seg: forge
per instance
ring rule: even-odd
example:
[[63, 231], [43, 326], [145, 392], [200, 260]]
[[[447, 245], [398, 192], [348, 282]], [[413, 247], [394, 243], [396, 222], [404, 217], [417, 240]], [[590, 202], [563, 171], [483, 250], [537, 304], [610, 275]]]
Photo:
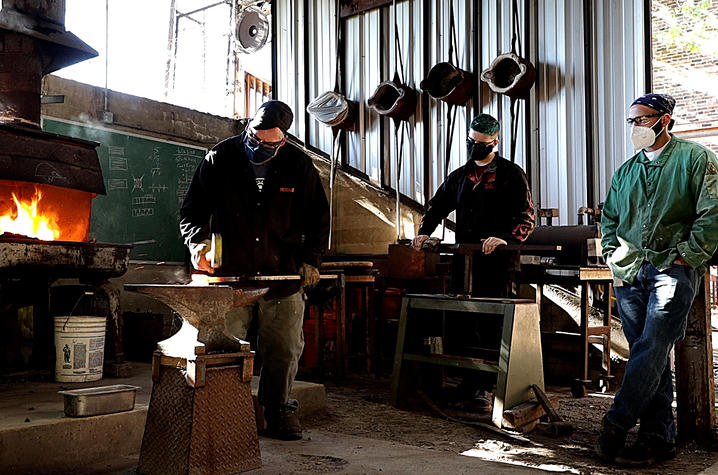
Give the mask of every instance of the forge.
[[[59, 278], [76, 278], [97, 288], [110, 308], [108, 317], [109, 333], [113, 341], [116, 375], [129, 372], [122, 353], [121, 320], [118, 291], [108, 284], [107, 278], [121, 276], [127, 269], [131, 245], [95, 243], [90, 237], [92, 199], [106, 191], [95, 143], [41, 131], [41, 82], [44, 75], [97, 55], [95, 50], [65, 29], [65, 1], [1, 0], [0, 5], [0, 299], [6, 308], [15, 309], [30, 305], [33, 310], [29, 331], [32, 335], [32, 364], [37, 370], [53, 367], [53, 333], [50, 315], [50, 286]], [[9, 348], [7, 357], [11, 355], [17, 348]]]

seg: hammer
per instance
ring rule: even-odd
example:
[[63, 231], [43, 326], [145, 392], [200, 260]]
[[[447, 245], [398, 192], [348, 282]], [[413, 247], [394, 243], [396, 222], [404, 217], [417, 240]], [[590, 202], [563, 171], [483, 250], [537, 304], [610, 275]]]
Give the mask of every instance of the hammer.
[[549, 425], [551, 433], [555, 436], [572, 435], [574, 428], [570, 423], [563, 421], [554, 408], [543, 390], [535, 384], [531, 386], [538, 401], [548, 416], [549, 420]]

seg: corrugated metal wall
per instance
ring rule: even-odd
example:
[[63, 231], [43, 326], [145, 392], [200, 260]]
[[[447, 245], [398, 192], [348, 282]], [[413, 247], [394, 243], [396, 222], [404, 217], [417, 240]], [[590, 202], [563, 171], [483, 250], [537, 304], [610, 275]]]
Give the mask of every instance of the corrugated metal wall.
[[595, 102], [592, 128], [596, 138], [594, 142], [595, 172], [595, 199], [596, 203], [604, 200], [611, 182], [612, 174], [624, 161], [635, 153], [630, 139], [625, 121], [631, 102], [637, 97], [645, 93], [650, 75], [646, 74], [650, 65], [646, 64], [646, 51], [651, 45], [646, 43], [646, 28], [650, 24], [648, 0], [639, 0], [628, 2], [620, 0], [596, 0], [594, 4], [594, 19], [592, 35], [595, 46], [594, 54], [591, 59], [593, 66], [593, 95]]
[[[447, 160], [446, 144], [449, 139], [449, 122], [455, 122], [451, 139], [451, 151], [448, 157], [448, 167], [449, 173], [466, 162], [466, 141], [467, 129], [474, 112], [473, 99], [464, 106], [451, 107], [444, 101], [429, 99], [429, 113], [427, 131], [429, 135], [429, 150], [431, 158], [429, 174], [429, 194], [426, 198], [430, 198], [446, 177], [445, 169]], [[453, 10], [456, 33], [456, 57], [459, 61], [455, 65], [464, 70], [472, 73], [475, 87], [479, 84], [480, 71], [477, 70], [473, 46], [474, 30], [476, 24], [472, 21], [475, 17], [473, 6], [474, 2], [454, 1]], [[427, 67], [424, 72], [424, 77], [432, 66], [440, 62], [449, 61], [449, 50], [452, 39], [450, 26], [451, 18], [451, 0], [430, 0], [429, 26], [428, 37], [439, 39], [429, 42], [429, 58]]]
[[[642, 92], [645, 84], [645, 1], [597, 0], [588, 3], [569, 0], [517, 0], [521, 51], [536, 66], [537, 80], [528, 101], [519, 101], [515, 161], [528, 172], [537, 205], [561, 210], [560, 224], [575, 224], [577, 208], [603, 199], [613, 172], [630, 151], [623, 119], [630, 99]], [[465, 162], [465, 134], [472, 116], [483, 111], [500, 119], [502, 130], [499, 153], [509, 159], [511, 138], [510, 98], [492, 93], [478, 78], [498, 55], [512, 50], [513, 22], [513, 0], [407, 0], [395, 4], [403, 67], [400, 75], [408, 85], [420, 92], [419, 84], [435, 63], [448, 60], [450, 1], [454, 5], [458, 66], [475, 74], [475, 99], [457, 109], [449, 165], [450, 172]], [[365, 103], [381, 81], [392, 79], [395, 70], [394, 7], [390, 5], [343, 19], [345, 49], [343, 89], [347, 97], [360, 103], [358, 131], [347, 133], [343, 161], [376, 184], [393, 188], [396, 169], [396, 129], [392, 121], [374, 113]], [[306, 7], [303, 0], [275, 1], [277, 24], [277, 97], [288, 102], [304, 120], [296, 122], [293, 133], [310, 145], [330, 154], [332, 137], [329, 129], [306, 119], [304, 109], [309, 100], [334, 86], [335, 1], [316, 0]], [[445, 149], [447, 130], [447, 104], [420, 93], [415, 113], [409, 121], [410, 138], [404, 137], [400, 192], [420, 203], [425, 203], [444, 179]], [[596, 113], [588, 123], [586, 110], [589, 104]], [[591, 58], [586, 58], [585, 41], [591, 41]], [[584, 34], [584, 24], [592, 25], [593, 31]], [[304, 54], [311, 66], [304, 72]]]
[[576, 209], [587, 204], [586, 169], [586, 135], [589, 131], [585, 124], [586, 105], [583, 23], [583, 3], [572, 0], [538, 0], [538, 24], [536, 44], [537, 84], [536, 90], [538, 105], [538, 141], [537, 156], [540, 175], [539, 190], [534, 190], [534, 199], [541, 208], [559, 208], [561, 224], [576, 223]]
[[304, 59], [305, 51], [304, 44], [305, 26], [312, 26], [306, 24], [304, 16], [304, 0], [275, 1], [273, 13], [276, 17], [276, 32], [275, 37], [277, 55], [276, 68], [277, 84], [272, 84], [275, 97], [287, 103], [294, 110], [295, 118], [289, 132], [303, 140], [306, 138], [305, 122], [303, 118], [304, 110], [308, 102], [305, 96], [305, 80]]
[[381, 127], [382, 119], [365, 104], [382, 79], [382, 63], [383, 53], [380, 47], [381, 29], [381, 13], [378, 9], [365, 14], [352, 17], [346, 21], [345, 32], [345, 74], [346, 94], [349, 99], [357, 102], [359, 107], [358, 132], [348, 134], [346, 150], [346, 164], [365, 173], [373, 183], [380, 185], [382, 177], [381, 158], [383, 152]]
[[[311, 67], [307, 69], [308, 81], [308, 103], [312, 100], [325, 92], [334, 90], [335, 82], [337, 52], [335, 18], [335, 0], [313, 0], [308, 3], [309, 10], [308, 17], [313, 19], [312, 26], [308, 28], [309, 38], [308, 44], [312, 46], [307, 51], [308, 60]], [[308, 131], [306, 141], [321, 150], [330, 153], [332, 145], [332, 133], [331, 128], [314, 120], [308, 120]]]

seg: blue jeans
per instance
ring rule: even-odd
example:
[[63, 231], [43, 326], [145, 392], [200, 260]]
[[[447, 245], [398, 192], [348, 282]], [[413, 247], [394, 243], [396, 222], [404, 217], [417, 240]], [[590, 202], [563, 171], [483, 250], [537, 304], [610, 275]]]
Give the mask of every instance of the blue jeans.
[[669, 356], [673, 345], [682, 340], [685, 335], [687, 316], [700, 284], [700, 273], [688, 266], [674, 264], [668, 269], [660, 273], [651, 263], [646, 262], [642, 266], [634, 283], [614, 288], [624, 332], [629, 344], [630, 354], [621, 388], [617, 393], [613, 404], [606, 415], [609, 421], [626, 431], [632, 429], [640, 418], [639, 435], [656, 436], [669, 443], [675, 443], [676, 428], [671, 406], [673, 399], [673, 387]]

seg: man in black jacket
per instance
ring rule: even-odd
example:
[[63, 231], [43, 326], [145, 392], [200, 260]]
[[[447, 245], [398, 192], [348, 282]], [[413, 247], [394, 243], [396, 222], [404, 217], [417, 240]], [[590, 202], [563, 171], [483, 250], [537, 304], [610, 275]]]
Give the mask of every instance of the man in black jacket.
[[[258, 396], [260, 404], [264, 406], [267, 423], [267, 435], [287, 440], [301, 439], [301, 427], [295, 413], [297, 402], [288, 398], [304, 345], [303, 329], [304, 295], [301, 286], [312, 286], [318, 282], [321, 256], [327, 250], [329, 227], [329, 206], [317, 172], [308, 156], [297, 147], [287, 141], [286, 132], [294, 118], [291, 109], [281, 101], [270, 101], [263, 104], [241, 134], [222, 141], [210, 150], [195, 172], [180, 212], [180, 230], [189, 249], [194, 269], [223, 276], [301, 274], [303, 281], [272, 290], [256, 304], [258, 321], [258, 351], [263, 363]], [[242, 307], [233, 310], [226, 316], [228, 329], [239, 338], [245, 338], [253, 313], [253, 307]], [[214, 269], [207, 257], [213, 232], [222, 236], [222, 265]]]
[[[473, 279], [475, 296], [505, 297], [509, 295], [510, 274], [518, 264], [516, 253], [494, 252], [498, 246], [524, 242], [535, 226], [534, 208], [527, 179], [524, 172], [520, 167], [498, 155], [494, 150], [499, 141], [499, 122], [489, 114], [481, 114], [473, 119], [468, 132], [467, 145], [468, 158], [467, 163], [450, 174], [436, 192], [430, 202], [412, 246], [418, 250], [443, 219], [456, 209], [456, 243], [482, 244], [482, 251], [475, 261]], [[456, 259], [452, 268], [452, 290], [458, 290], [458, 283], [463, 281], [463, 259]]]

